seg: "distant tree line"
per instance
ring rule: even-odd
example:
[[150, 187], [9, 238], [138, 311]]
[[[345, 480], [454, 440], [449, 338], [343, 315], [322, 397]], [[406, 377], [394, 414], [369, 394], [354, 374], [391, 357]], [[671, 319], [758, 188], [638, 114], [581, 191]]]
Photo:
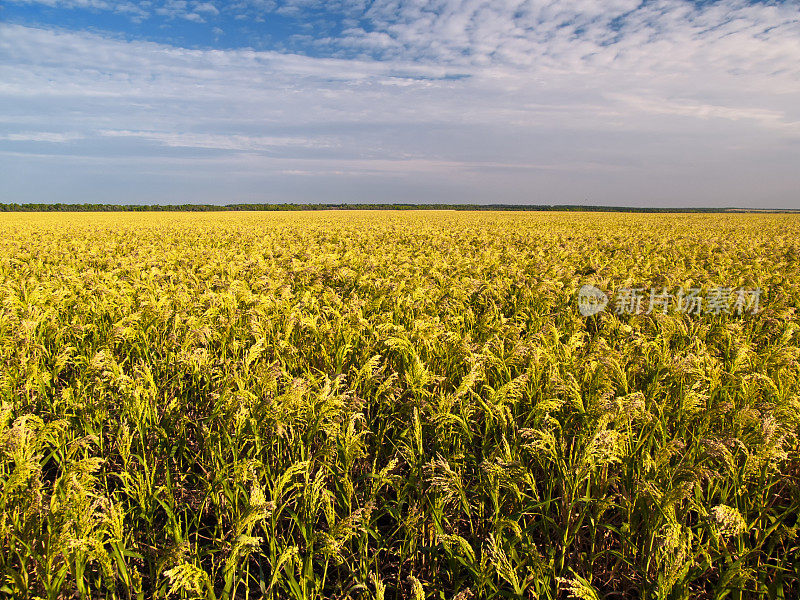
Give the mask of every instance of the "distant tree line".
[[60, 203], [47, 204], [39, 203], [34, 204], [0, 203], [0, 212], [199, 212], [222, 211], [300, 211], [323, 210], [447, 210], [470, 211], [553, 211], [594, 212], [672, 213], [688, 212], [697, 213], [741, 212], [794, 212], [788, 211], [761, 209], [710, 208], [659, 208], [608, 206], [570, 205], [529, 205], [507, 204], [425, 204], [389, 203], [307, 204], [282, 203], [278, 204], [231, 204], [223, 205], [201, 204], [182, 204], [168, 205], [148, 204], [144, 205], [130, 204], [82, 204]]

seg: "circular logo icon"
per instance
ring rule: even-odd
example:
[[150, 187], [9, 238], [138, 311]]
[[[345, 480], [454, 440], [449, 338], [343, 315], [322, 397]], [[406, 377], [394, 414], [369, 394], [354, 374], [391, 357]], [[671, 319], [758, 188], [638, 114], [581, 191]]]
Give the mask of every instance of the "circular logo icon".
[[595, 315], [602, 311], [608, 304], [608, 297], [604, 292], [592, 285], [586, 284], [581, 287], [578, 293], [578, 306], [580, 314], [587, 317]]

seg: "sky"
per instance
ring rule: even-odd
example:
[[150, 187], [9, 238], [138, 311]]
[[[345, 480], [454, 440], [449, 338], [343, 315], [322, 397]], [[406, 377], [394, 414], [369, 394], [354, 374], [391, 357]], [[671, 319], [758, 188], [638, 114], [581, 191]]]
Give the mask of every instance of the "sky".
[[687, 207], [800, 208], [800, 1], [572, 0], [154, 0], [3, 0], [0, 4], [0, 202], [84, 202], [121, 204], [323, 202], [570, 204]]

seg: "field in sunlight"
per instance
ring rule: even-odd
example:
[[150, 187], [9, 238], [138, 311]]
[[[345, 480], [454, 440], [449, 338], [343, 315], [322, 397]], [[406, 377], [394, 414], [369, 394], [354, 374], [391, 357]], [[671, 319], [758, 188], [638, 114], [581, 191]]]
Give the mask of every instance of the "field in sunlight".
[[0, 595], [22, 598], [452, 598], [796, 598], [800, 592], [800, 362], [800, 215], [664, 215], [411, 211], [321, 211], [312, 213], [2, 214], [0, 223]]

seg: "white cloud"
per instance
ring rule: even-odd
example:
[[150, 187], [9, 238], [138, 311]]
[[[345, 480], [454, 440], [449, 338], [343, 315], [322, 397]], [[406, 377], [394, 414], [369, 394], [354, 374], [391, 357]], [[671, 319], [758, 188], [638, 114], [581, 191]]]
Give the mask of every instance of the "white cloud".
[[37, 131], [33, 132], [26, 132], [8, 133], [0, 134], [0, 140], [19, 142], [34, 142], [63, 143], [83, 139], [84, 135], [73, 132], [58, 132]]
[[197, 13], [204, 13], [212, 15], [218, 15], [219, 11], [213, 3], [209, 2], [203, 2], [195, 5], [193, 10]]
[[119, 138], [137, 138], [156, 142], [168, 147], [181, 148], [197, 148], [223, 150], [248, 151], [257, 151], [288, 147], [327, 148], [335, 146], [335, 142], [321, 138], [282, 137], [270, 136], [260, 136], [229, 134], [214, 134], [175, 132], [150, 131], [112, 130], [99, 130], [97, 134], [104, 137]]
[[84, 9], [88, 8], [93, 9], [110, 10], [113, 6], [104, 0], [7, 0], [19, 4], [42, 4], [47, 6], [74, 9]]

